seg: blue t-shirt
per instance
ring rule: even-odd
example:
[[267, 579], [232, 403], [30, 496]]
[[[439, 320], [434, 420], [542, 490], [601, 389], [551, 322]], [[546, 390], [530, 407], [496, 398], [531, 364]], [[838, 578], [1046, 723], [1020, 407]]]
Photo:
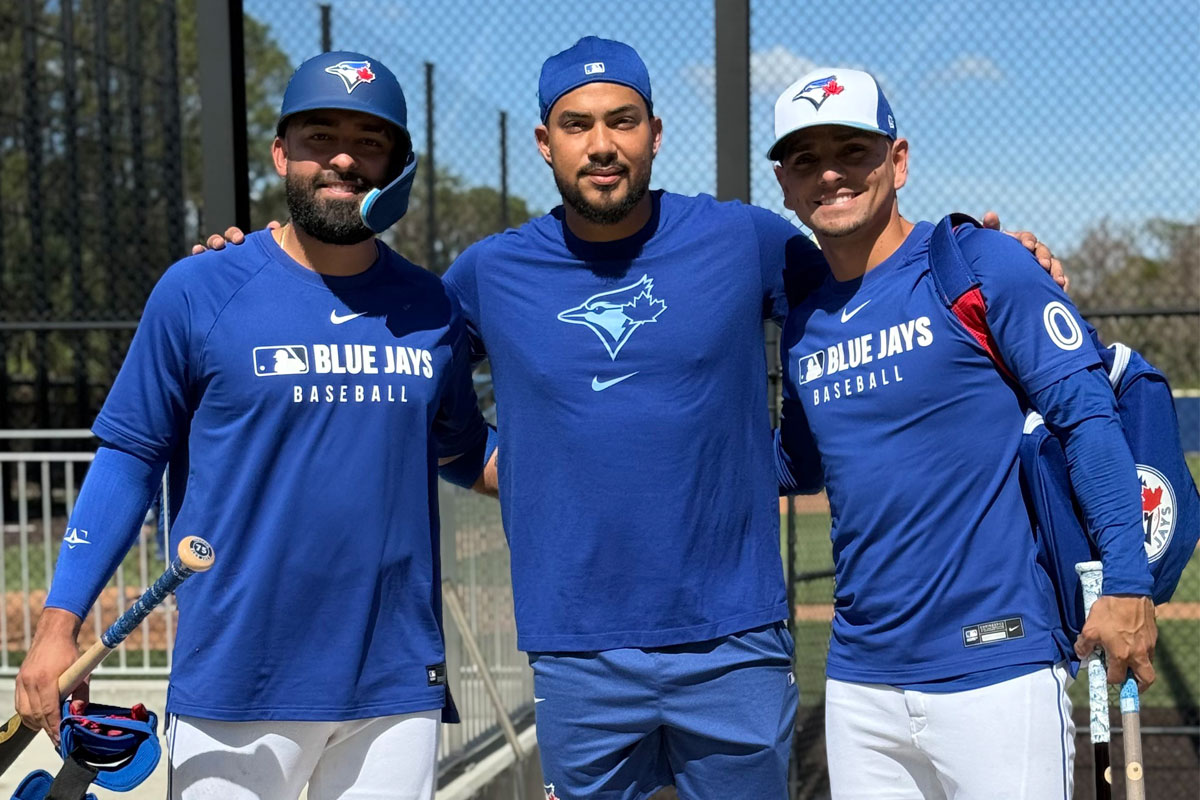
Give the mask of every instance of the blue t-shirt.
[[[250, 235], [245, 246], [188, 258], [170, 268], [154, 289], [120, 373], [92, 430], [102, 440], [148, 461], [162, 464], [186, 437], [190, 459], [185, 496], [171, 535], [200, 535], [213, 543], [217, 564], [178, 590], [179, 618], [167, 711], [221, 720], [343, 720], [444, 707], [444, 678], [431, 679], [428, 670], [443, 662], [435, 459], [464, 452], [486, 435], [471, 385], [467, 341], [459, 313], [438, 279], [381, 245], [375, 265], [353, 277], [323, 276], [305, 269], [281, 251], [267, 231]], [[56, 580], [50, 603], [78, 612], [80, 588]], [[60, 568], [87, 574], [89, 547], [63, 550]], [[105, 527], [95, 519], [92, 536]]]
[[[1053, 587], [1036, 560], [1036, 543], [1020, 484], [1018, 450], [1025, 417], [1016, 396], [983, 350], [939, 299], [929, 274], [928, 247], [932, 224], [921, 222], [893, 255], [855, 282], [828, 281], [790, 313], [783, 332], [785, 427], [807, 423], [818, 450], [833, 517], [832, 537], [836, 574], [835, 610], [827, 672], [834, 679], [927, 688], [948, 682], [956, 690], [991, 683], [1066, 657], [1070, 646], [1060, 626]], [[987, 320], [1002, 356], [1028, 396], [1099, 362], [1072, 304], [1018, 242], [997, 232], [969, 229], [959, 233], [959, 241], [988, 301]]]
[[781, 319], [786, 312], [782, 279], [785, 261], [824, 263], [815, 247], [790, 224], [771, 212], [734, 202], [654, 192], [652, 218], [642, 231], [625, 240], [597, 244], [580, 240], [564, 225], [562, 209], [476, 244], [463, 253], [444, 278], [468, 320], [477, 354], [490, 359], [498, 416], [500, 496], [505, 529], [509, 540], [519, 646], [526, 651], [576, 651], [659, 646], [707, 640], [787, 617], [779, 544], [778, 506], [766, 392], [764, 319]]

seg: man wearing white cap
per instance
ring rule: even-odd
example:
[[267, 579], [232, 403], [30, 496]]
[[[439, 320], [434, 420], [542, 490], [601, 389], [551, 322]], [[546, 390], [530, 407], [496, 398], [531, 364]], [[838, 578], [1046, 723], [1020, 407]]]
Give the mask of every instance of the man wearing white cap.
[[[826, 730], [832, 793], [835, 798], [1071, 798], [1074, 725], [1066, 692], [1074, 651], [1061, 624], [1051, 579], [1041, 563], [1022, 493], [1017, 453], [1024, 420], [1013, 386], [1032, 404], [1064, 446], [1074, 487], [1104, 558], [1106, 595], [1097, 602], [1075, 649], [1084, 654], [1103, 641], [1116, 675], [1130, 668], [1144, 687], [1155, 679], [1150, 661], [1156, 635], [1142, 538], [1137, 472], [1116, 416], [1114, 398], [1093, 348], [1082, 347], [1082, 323], [1069, 300], [1022, 247], [1003, 235], [966, 225], [950, 233], [980, 285], [975, 307], [984, 315], [993, 340], [976, 341], [942, 301], [930, 273], [932, 224], [901, 218], [896, 193], [907, 181], [909, 147], [878, 84], [864, 71], [826, 67], [808, 74], [784, 91], [775, 105], [775, 141], [769, 152], [787, 205], [814, 232], [832, 271], [822, 285], [790, 309], [781, 343], [785, 388], [781, 436], [788, 489], [816, 489], [823, 479], [830, 497], [836, 575], [835, 614], [827, 667]], [[985, 346], [1009, 369], [1013, 383], [1007, 384]]]
[[498, 403], [499, 487], [511, 558], [518, 643], [533, 664], [539, 750], [548, 798], [646, 798], [668, 783], [691, 800], [785, 796], [796, 701], [785, 587], [778, 549], [779, 522], [765, 378], [764, 319], [782, 322], [785, 311], [783, 266], [820, 276], [826, 268], [815, 246], [791, 224], [765, 209], [650, 189], [651, 169], [662, 135], [646, 66], [635, 50], [621, 42], [588, 36], [544, 62], [539, 82], [538, 146], [564, 201], [547, 215], [468, 247], [446, 274], [444, 282], [463, 308], [475, 355], [489, 357]]

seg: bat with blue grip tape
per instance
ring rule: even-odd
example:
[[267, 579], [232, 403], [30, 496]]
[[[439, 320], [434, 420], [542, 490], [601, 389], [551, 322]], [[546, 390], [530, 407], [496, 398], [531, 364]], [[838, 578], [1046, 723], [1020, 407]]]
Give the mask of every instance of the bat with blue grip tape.
[[[1109, 800], [1111, 796], [1112, 778], [1109, 757], [1110, 725], [1107, 674], [1102, 651], [1098, 650], [1088, 659], [1088, 675], [1090, 722], [1090, 734], [1094, 747], [1096, 796], [1098, 800]], [[1140, 700], [1136, 681], [1130, 670], [1121, 688], [1120, 702], [1125, 759], [1126, 795], [1129, 800], [1145, 800], [1145, 788], [1140, 729]], [[1077, 563], [1075, 568], [1080, 577], [1086, 616], [1101, 593], [1103, 576], [1101, 561]]]
[[[162, 575], [103, 633], [99, 640], [94, 644], [60, 675], [58, 682], [60, 701], [70, 695], [141, 622], [191, 575], [206, 571], [212, 567], [214, 555], [212, 547], [203, 539], [192, 536], [182, 539], [177, 550], [177, 556]], [[23, 725], [19, 715], [15, 714], [0, 728], [0, 774], [7, 770], [25, 748], [36, 737], [38, 730]]]

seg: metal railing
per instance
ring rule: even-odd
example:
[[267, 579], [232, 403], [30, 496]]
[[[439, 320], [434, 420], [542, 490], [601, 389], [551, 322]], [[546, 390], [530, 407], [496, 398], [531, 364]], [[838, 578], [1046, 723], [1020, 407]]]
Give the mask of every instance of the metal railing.
[[[67, 441], [82, 445], [93, 437], [89, 430], [68, 430], [0, 431], [0, 442], [24, 441], [46, 447], [22, 452], [0, 452], [0, 532], [0, 594], [4, 599], [4, 609], [0, 616], [0, 677], [14, 677], [28, 649], [51, 582], [66, 524], [94, 453], [90, 450], [64, 451]], [[165, 517], [157, 507], [151, 511], [135, 543], [85, 619], [80, 635], [80, 646], [88, 647], [163, 570], [170, 560], [165, 543], [168, 532]], [[160, 605], [97, 671], [99, 675], [166, 677], [169, 673], [177, 614], [173, 596]]]
[[[507, 546], [501, 526], [498, 504], [494, 500], [441, 484], [442, 554], [446, 592], [454, 592], [459, 614], [445, 618], [447, 665], [451, 689], [463, 722], [443, 726], [439, 760], [441, 771], [464, 769], [485, 750], [492, 748], [532, 711], [532, 674], [525, 656], [517, 650]], [[0, 594], [4, 599], [4, 612], [0, 614], [0, 677], [15, 676], [28, 649], [51, 581], [66, 525], [94, 452], [95, 441], [88, 430], [0, 430], [0, 532]], [[149, 513], [135, 544], [85, 620], [79, 642], [85, 647], [95, 640], [162, 570], [170, 558], [168, 517], [157, 506]], [[98, 676], [167, 678], [170, 673], [176, 618], [174, 597], [166, 599], [97, 671]], [[508, 743], [521, 757], [522, 751], [510, 734]], [[11, 448], [17, 444], [36, 447], [22, 453]]]

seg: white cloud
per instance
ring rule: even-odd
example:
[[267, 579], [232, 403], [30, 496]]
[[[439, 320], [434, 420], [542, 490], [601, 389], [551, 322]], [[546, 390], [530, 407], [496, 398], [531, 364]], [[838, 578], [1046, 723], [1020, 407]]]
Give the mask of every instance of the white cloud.
[[776, 45], [769, 50], [751, 53], [751, 86], [754, 91], [773, 95], [777, 94], [806, 73], [816, 68], [817, 64], [810, 60], [797, 55], [782, 45]]
[[977, 80], [998, 81], [1004, 79], [1004, 74], [992, 59], [984, 56], [974, 55], [961, 55], [943, 67], [930, 72], [926, 78], [927, 82], [937, 85], [949, 84], [969, 80]]
[[[772, 95], [777, 94], [804, 74], [816, 67], [815, 63], [796, 54], [782, 45], [776, 45], [767, 50], [752, 52], [750, 57], [751, 83], [751, 92]], [[701, 94], [713, 94], [715, 83], [715, 65], [711, 63], [697, 63], [683, 67], [682, 72], [683, 79]]]

